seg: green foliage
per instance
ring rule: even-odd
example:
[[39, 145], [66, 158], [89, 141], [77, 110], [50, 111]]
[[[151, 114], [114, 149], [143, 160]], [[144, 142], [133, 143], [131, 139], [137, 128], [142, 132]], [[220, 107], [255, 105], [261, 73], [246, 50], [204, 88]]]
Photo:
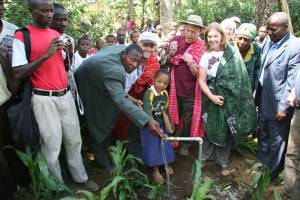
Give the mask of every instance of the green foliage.
[[195, 0], [184, 0], [181, 8], [174, 9], [175, 15], [178, 21], [186, 19], [189, 14], [195, 14], [199, 15], [203, 17], [203, 23], [207, 25], [208, 24], [215, 21], [220, 22], [226, 18], [234, 16], [239, 16], [242, 22], [249, 22], [254, 19], [255, 11], [255, 5], [253, 0], [246, 0], [242, 1], [238, 0], [205, 0], [201, 1]]
[[[93, 2], [77, 0], [57, 0], [54, 2], [63, 3], [69, 14], [69, 24], [67, 29], [67, 33], [77, 40], [82, 34], [88, 34], [95, 40], [110, 34], [115, 33], [114, 29], [116, 25], [123, 26], [128, 13], [128, 5], [126, 0], [94, 0]], [[174, 18], [180, 21], [186, 19], [187, 16], [191, 14], [197, 14], [203, 17], [204, 23], [205, 24], [215, 21], [219, 22], [226, 18], [234, 16], [239, 16], [243, 22], [252, 22], [255, 17], [255, 0], [195, 0], [182, 0], [174, 3]], [[31, 17], [27, 8], [27, 0], [6, 0], [5, 3], [6, 9], [4, 18], [20, 27], [25, 26], [31, 23]], [[157, 5], [156, 7], [157, 0], [133, 0], [134, 12], [129, 14], [134, 17], [140, 25], [143, 18], [153, 20], [160, 18]], [[300, 35], [300, 25], [298, 9], [300, 5], [300, 0], [290, 0], [289, 3], [290, 11], [295, 33]]]
[[280, 193], [274, 190], [273, 189], [274, 199], [275, 200], [282, 200]]
[[255, 190], [254, 194], [251, 199], [252, 200], [262, 200], [264, 199], [264, 195], [265, 189], [269, 186], [270, 182], [270, 178], [269, 171], [268, 167], [264, 166], [259, 165], [261, 164], [257, 164], [253, 166], [253, 169], [257, 169], [253, 180], [252, 185]]
[[149, 183], [148, 177], [142, 172], [138, 170], [138, 166], [143, 165], [142, 160], [131, 155], [127, 155], [124, 146], [124, 142], [117, 141], [115, 146], [110, 147], [110, 154], [112, 162], [114, 167], [113, 176], [109, 182], [101, 191], [100, 196], [100, 200], [105, 200], [112, 191], [114, 197], [121, 200], [130, 197], [137, 200], [137, 195], [135, 191], [136, 187], [143, 188], [148, 187]]
[[60, 190], [65, 190], [71, 194], [71, 192], [67, 186], [60, 180], [50, 175], [48, 169], [47, 164], [42, 156], [39, 151], [35, 157], [32, 153], [30, 147], [26, 147], [26, 153], [21, 152], [17, 150], [17, 153], [20, 158], [29, 169], [32, 182], [28, 188], [20, 194], [21, 198], [26, 200], [26, 199], [30, 200], [51, 199], [56, 199], [56, 192]]
[[209, 193], [211, 189], [214, 184], [214, 181], [210, 179], [203, 182], [201, 179], [202, 172], [201, 171], [201, 165], [199, 161], [197, 160], [196, 159], [194, 166], [194, 183], [193, 187], [192, 196], [191, 197], [186, 199], [187, 200], [199, 200], [210, 199], [214, 199]]
[[244, 156], [245, 154], [245, 153], [249, 152], [255, 155], [258, 153], [258, 147], [257, 140], [252, 140], [254, 139], [250, 140], [246, 139], [247, 140], [242, 140], [236, 141], [234, 149], [241, 155]]
[[5, 6], [6, 8], [4, 18], [7, 19], [12, 23], [20, 27], [26, 26], [26, 25], [30, 24], [31, 20], [31, 17], [29, 13], [28, 7], [27, 0], [6, 0], [8, 1], [3, 1], [5, 2]]
[[299, 11], [300, 5], [300, 1], [298, 0], [289, 0], [288, 3], [289, 4], [290, 14], [293, 26], [294, 31], [296, 36], [299, 37], [300, 37], [300, 15]]
[[138, 199], [136, 192], [135, 193], [136, 189], [145, 189], [149, 191], [148, 197], [151, 199], [156, 199], [164, 195], [164, 187], [161, 185], [152, 185], [150, 184], [147, 176], [137, 168], [143, 165], [142, 160], [126, 153], [125, 144], [124, 142], [117, 141], [115, 146], [110, 146], [110, 154], [111, 158], [114, 168], [113, 172], [112, 177], [108, 182], [105, 187], [101, 190], [99, 194], [94, 194], [83, 190], [76, 192], [77, 197], [66, 197], [60, 200], [80, 200], [83, 198], [89, 200], [104, 200], [108, 198], [112, 194], [115, 198], [119, 200], [134, 199]]
[[166, 192], [165, 194], [166, 188], [164, 184], [159, 184], [159, 183], [156, 185], [147, 185], [147, 188], [151, 190], [149, 191], [148, 195], [148, 198], [151, 199], [157, 199], [161, 197], [165, 197], [167, 196]]

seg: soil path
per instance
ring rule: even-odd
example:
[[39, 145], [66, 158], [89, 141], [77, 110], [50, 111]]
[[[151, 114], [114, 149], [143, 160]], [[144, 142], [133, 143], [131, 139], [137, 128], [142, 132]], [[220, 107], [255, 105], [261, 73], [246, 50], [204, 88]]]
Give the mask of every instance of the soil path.
[[[217, 200], [247, 200], [251, 199], [251, 194], [249, 189], [252, 179], [250, 172], [250, 167], [245, 162], [253, 162], [255, 158], [251, 155], [242, 156], [236, 152], [232, 152], [229, 165], [232, 174], [226, 178], [221, 177], [219, 166], [213, 162], [209, 162], [202, 170], [202, 180], [213, 179], [215, 183], [211, 192], [212, 196]], [[173, 185], [171, 188], [171, 194], [175, 197], [171, 199], [183, 200], [191, 195], [193, 186], [193, 164], [197, 156], [198, 147], [193, 146], [189, 157], [185, 157], [177, 155], [175, 163], [172, 164], [175, 173], [171, 177], [171, 181]], [[94, 162], [85, 160], [88, 173], [90, 178], [99, 184], [100, 187], [103, 187], [110, 176], [107, 171], [99, 169]], [[67, 184], [73, 191], [80, 190], [79, 186], [68, 180]], [[139, 200], [148, 200], [144, 192], [138, 192], [139, 196]], [[151, 177], [149, 168], [144, 171]], [[159, 198], [162, 199], [170, 199], [172, 198]], [[265, 199], [271, 199], [270, 197]]]

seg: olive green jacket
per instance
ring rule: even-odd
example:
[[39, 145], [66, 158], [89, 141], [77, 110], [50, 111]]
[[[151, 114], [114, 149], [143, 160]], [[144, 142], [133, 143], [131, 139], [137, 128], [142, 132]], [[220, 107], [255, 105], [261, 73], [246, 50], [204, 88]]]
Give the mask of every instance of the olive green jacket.
[[90, 136], [99, 143], [105, 139], [111, 132], [117, 120], [119, 112], [122, 111], [137, 127], [142, 128], [148, 123], [151, 117], [146, 114], [142, 109], [138, 107], [129, 100], [127, 94], [124, 89], [125, 85], [125, 69], [122, 63], [121, 56], [121, 52], [127, 48], [123, 45], [115, 45], [113, 46], [104, 48], [98, 53], [84, 61], [80, 67], [76, 71], [75, 76], [78, 89], [85, 111], [85, 117]]

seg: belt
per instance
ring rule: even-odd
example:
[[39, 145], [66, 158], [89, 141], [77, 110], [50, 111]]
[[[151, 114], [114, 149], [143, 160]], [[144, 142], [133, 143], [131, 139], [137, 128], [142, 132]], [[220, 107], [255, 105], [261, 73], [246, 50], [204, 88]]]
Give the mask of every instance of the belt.
[[66, 94], [69, 90], [69, 88], [66, 88], [66, 89], [58, 91], [49, 91], [45, 90], [33, 89], [33, 94], [44, 96], [62, 96]]

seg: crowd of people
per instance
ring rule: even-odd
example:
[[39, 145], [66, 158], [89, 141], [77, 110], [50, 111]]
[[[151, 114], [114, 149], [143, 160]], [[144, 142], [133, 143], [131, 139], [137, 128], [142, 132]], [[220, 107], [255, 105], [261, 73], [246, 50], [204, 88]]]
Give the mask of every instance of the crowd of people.
[[[29, 79], [32, 87], [31, 106], [39, 131], [39, 147], [51, 175], [63, 181], [59, 158], [63, 144], [66, 163], [73, 181], [90, 191], [97, 191], [100, 187], [89, 178], [82, 160], [82, 136], [80, 124], [84, 123], [88, 129], [84, 139], [98, 166], [111, 172], [113, 168], [109, 155], [109, 148], [116, 139], [128, 140], [127, 148], [129, 153], [141, 158], [152, 171], [152, 179], [162, 184], [165, 180], [160, 166], [166, 164], [165, 173], [172, 175], [174, 170], [171, 165], [177, 157], [172, 143], [163, 139], [173, 134], [183, 137], [202, 137], [204, 141], [203, 145], [202, 168], [211, 160], [220, 166], [220, 174], [226, 178], [231, 172], [229, 165], [231, 152], [236, 140], [243, 139], [257, 132], [259, 150], [256, 162], [269, 167], [271, 180], [275, 180], [285, 168], [284, 183], [281, 193], [294, 200], [300, 195], [300, 129], [299, 124], [300, 76], [298, 72], [300, 65], [300, 40], [288, 31], [289, 16], [282, 12], [273, 13], [268, 19], [265, 26], [257, 27], [250, 23], [242, 23], [238, 17], [228, 18], [219, 23], [214, 22], [205, 26], [201, 16], [191, 15], [179, 24], [173, 22], [167, 34], [163, 25], [155, 23], [147, 23], [139, 31], [133, 18], [128, 17], [124, 25], [102, 39], [98, 39], [94, 49], [89, 35], [82, 35], [76, 44], [71, 36], [65, 33], [68, 22], [68, 12], [63, 5], [55, 3], [51, 0], [28, 0], [29, 10], [32, 17], [32, 23], [25, 27], [29, 34], [30, 41], [18, 27], [2, 19], [5, 4], [0, 0], [0, 126], [0, 199], [13, 199], [17, 185], [22, 186], [28, 184], [28, 173], [16, 155], [5, 150], [5, 146], [10, 145], [22, 149], [12, 138], [11, 121], [7, 114], [8, 109], [18, 100], [21, 82]], [[189, 156], [192, 143], [182, 143], [178, 152], [181, 156]]]

